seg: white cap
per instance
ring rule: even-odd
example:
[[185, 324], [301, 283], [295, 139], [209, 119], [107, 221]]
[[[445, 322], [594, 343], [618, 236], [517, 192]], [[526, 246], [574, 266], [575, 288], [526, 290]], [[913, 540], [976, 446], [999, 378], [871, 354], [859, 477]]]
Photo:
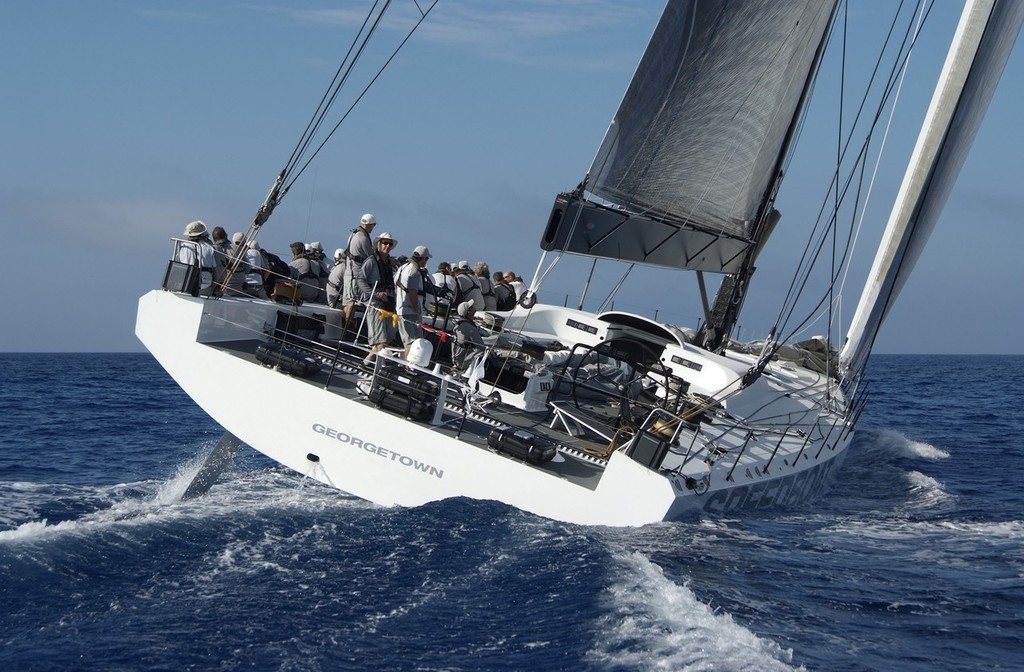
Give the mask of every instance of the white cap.
[[196, 237], [207, 233], [207, 228], [204, 222], [198, 220], [192, 222], [187, 225], [184, 231], [184, 235], [188, 237]]
[[343, 248], [339, 248], [335, 250], [334, 254], [334, 258], [338, 258], [343, 256], [344, 254], [344, 250]]
[[232, 241], [235, 243], [240, 243], [244, 238], [244, 234], [241, 232], [235, 232], [232, 237]]
[[462, 260], [458, 262], [457, 267], [463, 269], [469, 270], [469, 264], [467, 260]]
[[427, 247], [422, 245], [415, 248], [412, 253], [412, 257], [423, 259], [429, 259], [431, 255]]
[[469, 312], [474, 306], [474, 301], [465, 301], [467, 302], [460, 303], [457, 308], [457, 311], [460, 317], [468, 317]]
[[383, 240], [392, 242], [393, 246], [397, 246], [398, 241], [388, 232], [384, 232], [374, 240], [374, 244], [376, 244]]
[[323, 247], [321, 243], [317, 241], [315, 241], [310, 244], [310, 248], [317, 250], [322, 251]]
[[370, 213], [366, 213], [361, 217], [360, 222], [361, 225], [375, 225], [377, 222], [376, 217]]
[[250, 249], [257, 251], [259, 251], [261, 248], [258, 242], [254, 240], [250, 240], [247, 244]]

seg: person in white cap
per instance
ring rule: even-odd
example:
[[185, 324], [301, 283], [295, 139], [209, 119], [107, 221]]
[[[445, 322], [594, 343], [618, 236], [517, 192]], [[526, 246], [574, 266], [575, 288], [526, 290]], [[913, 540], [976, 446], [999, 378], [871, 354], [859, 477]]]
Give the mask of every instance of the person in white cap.
[[371, 213], [366, 213], [361, 217], [359, 226], [353, 229], [347, 240], [345, 248], [347, 253], [346, 258], [342, 297], [343, 310], [346, 330], [351, 319], [352, 310], [356, 299], [357, 289], [355, 279], [355, 274], [357, 267], [374, 254], [374, 246], [372, 242], [372, 232], [377, 223], [376, 217]]
[[345, 259], [345, 249], [339, 248], [334, 251], [334, 264], [331, 269], [326, 282], [327, 305], [332, 308], [337, 308], [342, 298], [343, 291], [344, 275], [346, 266]]
[[426, 271], [426, 264], [431, 256], [428, 247], [420, 245], [414, 248], [411, 257], [396, 273], [395, 278], [397, 307], [400, 318], [399, 329], [405, 349], [406, 356], [413, 340], [422, 337], [421, 326], [424, 295], [428, 285], [425, 281]]
[[364, 364], [371, 365], [376, 354], [387, 346], [395, 336], [395, 328], [392, 316], [396, 310], [396, 300], [395, 279], [390, 256], [398, 241], [385, 231], [375, 241], [375, 254], [363, 263], [356, 277], [359, 294], [359, 301], [366, 305], [367, 342], [372, 349], [364, 360]]
[[246, 295], [257, 298], [264, 299], [266, 296], [264, 284], [267, 276], [268, 268], [261, 252], [259, 242], [250, 239], [246, 245], [245, 259], [250, 269], [245, 277], [243, 288]]
[[316, 266], [315, 271], [318, 276], [318, 282], [320, 289], [317, 301], [322, 302], [326, 301], [326, 290], [327, 286], [326, 282], [330, 272], [330, 264], [326, 258], [322, 244], [318, 241], [313, 241], [308, 246], [307, 258]]
[[179, 244], [177, 255], [177, 261], [198, 267], [200, 269], [198, 285], [189, 291], [195, 295], [210, 296], [214, 288], [214, 276], [217, 266], [216, 252], [209, 237], [207, 227], [204, 222], [198, 220], [190, 223], [185, 227], [183, 235], [188, 240]]
[[485, 303], [482, 291], [479, 284], [475, 281], [475, 277], [472, 270], [470, 269], [468, 261], [463, 260], [459, 262], [453, 272], [459, 288], [458, 292], [460, 296], [473, 301], [476, 311], [485, 310]]
[[236, 232], [232, 237], [232, 243], [227, 249], [225, 260], [225, 275], [230, 271], [233, 261], [237, 255], [241, 259], [237, 268], [224, 282], [223, 294], [229, 296], [245, 296], [244, 288], [245, 277], [249, 270], [248, 264], [245, 255], [245, 249], [243, 245], [244, 233]]
[[454, 327], [455, 339], [455, 346], [453, 350], [453, 363], [460, 371], [465, 369], [473, 357], [484, 348], [481, 330], [474, 321], [476, 310], [472, 301], [468, 300], [460, 304], [457, 308], [459, 318]]

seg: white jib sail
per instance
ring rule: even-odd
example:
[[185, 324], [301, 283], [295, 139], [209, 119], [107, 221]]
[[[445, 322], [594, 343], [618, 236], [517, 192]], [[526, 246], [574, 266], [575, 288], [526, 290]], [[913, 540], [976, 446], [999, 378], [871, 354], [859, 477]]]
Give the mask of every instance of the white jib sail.
[[1024, 3], [1017, 0], [969, 0], [966, 4], [906, 173], [840, 356], [841, 364], [856, 376], [865, 363], [881, 324], [909, 274], [936, 223], [966, 157], [1024, 20]]

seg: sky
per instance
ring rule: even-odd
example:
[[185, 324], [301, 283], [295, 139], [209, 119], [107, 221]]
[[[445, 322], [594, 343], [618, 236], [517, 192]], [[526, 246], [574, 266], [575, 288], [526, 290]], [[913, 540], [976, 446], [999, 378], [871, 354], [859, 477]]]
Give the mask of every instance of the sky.
[[[245, 230], [280, 170], [284, 167], [371, 3], [156, 0], [39, 0], [0, 7], [0, 218], [7, 243], [0, 254], [8, 276], [0, 351], [140, 351], [134, 326], [137, 298], [161, 284], [172, 238], [195, 218], [231, 232]], [[492, 270], [513, 269], [529, 280], [538, 264], [540, 237], [557, 192], [573, 189], [585, 174], [663, 7], [661, 1], [571, 0], [441, 0], [292, 188], [258, 238], [263, 247], [286, 257], [290, 241], [320, 241], [329, 252], [341, 244], [364, 211], [376, 214], [379, 226], [399, 239], [398, 255], [427, 244], [437, 260], [487, 261]], [[1018, 111], [1024, 106], [1024, 51], [1018, 44], [936, 232], [877, 340], [876, 353], [1022, 354], [1024, 213], [1024, 149]], [[740, 324], [740, 337], [762, 337], [776, 315], [805, 235], [825, 197], [836, 151], [838, 76], [824, 74], [778, 201], [783, 223], [762, 254]], [[702, 313], [692, 274], [642, 268], [629, 276], [613, 307], [695, 327]], [[837, 312], [837, 332], [849, 321], [875, 245], [903, 173], [899, 159], [878, 173], [857, 250], [865, 259], [850, 268], [848, 294]], [[934, 81], [962, 6], [958, 0], [938, 0], [927, 22], [935, 37], [923, 38], [911, 60], [912, 71]], [[854, 0], [849, 8], [850, 46], [870, 43], [884, 34], [895, 4], [887, 0]], [[541, 299], [576, 305], [591, 264], [566, 256], [542, 288]], [[418, 5], [411, 0], [396, 0], [375, 44], [361, 62], [372, 75], [408, 26]], [[598, 265], [584, 306], [595, 309], [625, 269], [603, 262]], [[865, 82], [871, 57], [849, 56], [842, 118], [852, 119], [854, 85]], [[900, 97], [908, 118], [927, 107], [931, 84], [907, 84]], [[895, 123], [887, 145], [896, 158], [909, 153], [916, 135], [913, 125]], [[365, 80], [353, 79], [337, 109], [344, 111]]]

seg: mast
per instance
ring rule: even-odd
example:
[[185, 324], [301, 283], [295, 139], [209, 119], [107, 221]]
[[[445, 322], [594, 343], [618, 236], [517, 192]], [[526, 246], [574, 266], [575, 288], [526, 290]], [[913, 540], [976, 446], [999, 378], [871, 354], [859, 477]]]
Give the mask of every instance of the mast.
[[907, 279], [938, 219], [970, 148], [1024, 20], [1024, 3], [1017, 0], [969, 0], [965, 6], [886, 229], [840, 355], [840, 363], [848, 380], [856, 378], [864, 367], [881, 324]]

